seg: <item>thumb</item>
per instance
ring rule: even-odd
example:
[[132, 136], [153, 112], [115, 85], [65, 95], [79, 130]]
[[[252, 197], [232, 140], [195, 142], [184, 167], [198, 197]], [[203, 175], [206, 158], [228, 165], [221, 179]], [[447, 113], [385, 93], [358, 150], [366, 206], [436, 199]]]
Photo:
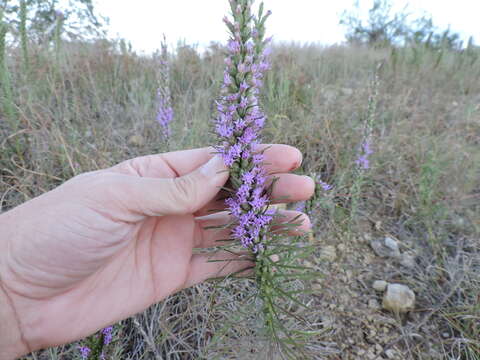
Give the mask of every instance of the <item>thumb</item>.
[[180, 177], [159, 179], [149, 178], [135, 178], [129, 193], [135, 201], [135, 210], [145, 216], [180, 215], [192, 214], [204, 206], [213, 199], [227, 180], [229, 175], [226, 167], [221, 156], [217, 154], [206, 163], [189, 174]]

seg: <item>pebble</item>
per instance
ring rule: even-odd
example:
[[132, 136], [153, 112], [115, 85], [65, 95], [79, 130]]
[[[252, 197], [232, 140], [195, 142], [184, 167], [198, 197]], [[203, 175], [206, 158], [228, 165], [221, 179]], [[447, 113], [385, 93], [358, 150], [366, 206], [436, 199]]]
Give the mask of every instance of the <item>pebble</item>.
[[398, 252], [399, 254], [399, 247], [397, 241], [389, 237], [387, 237], [384, 239], [384, 243], [386, 247], [397, 253]]
[[392, 311], [396, 313], [401, 313], [406, 312], [414, 308], [415, 302], [415, 295], [413, 291], [407, 286], [402, 284], [388, 284], [387, 289], [384, 295], [382, 305], [384, 309]]
[[[384, 239], [386, 240], [372, 240], [370, 241], [370, 245], [375, 253], [377, 255], [381, 257], [398, 258], [399, 258], [401, 254], [396, 241], [388, 237]], [[391, 239], [389, 240], [386, 239]]]
[[375, 281], [374, 281], [372, 286], [374, 290], [378, 291], [382, 291], [383, 292], [387, 288], [388, 282], [387, 282], [383, 280], [377, 280]]

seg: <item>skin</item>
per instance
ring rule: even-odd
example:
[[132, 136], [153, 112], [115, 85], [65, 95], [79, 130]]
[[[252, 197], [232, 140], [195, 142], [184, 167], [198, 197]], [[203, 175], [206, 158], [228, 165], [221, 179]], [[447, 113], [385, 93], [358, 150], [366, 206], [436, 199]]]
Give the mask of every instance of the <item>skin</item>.
[[[129, 160], [110, 168], [76, 176], [60, 186], [5, 213], [0, 216], [0, 347], [0, 360], [12, 359], [35, 350], [71, 342], [85, 337], [102, 328], [142, 311], [151, 305], [178, 291], [213, 277], [223, 276], [254, 266], [246, 254], [233, 255], [225, 252], [198, 253], [194, 248], [210, 248], [217, 245], [216, 240], [228, 238], [229, 230], [205, 230], [205, 226], [222, 225], [229, 221], [228, 213], [222, 212], [211, 215], [211, 209], [223, 209], [220, 188], [227, 182], [228, 174], [221, 158], [213, 155], [210, 147], [141, 157]], [[314, 182], [308, 177], [288, 173], [301, 165], [301, 153], [296, 149], [285, 144], [266, 147], [266, 168], [270, 179], [277, 178], [272, 196], [273, 201], [281, 198], [282, 202], [307, 200], [314, 192]], [[302, 224], [296, 231], [309, 231], [310, 221], [304, 214]], [[301, 213], [283, 210], [284, 222], [294, 218]], [[213, 259], [239, 259], [245, 261], [208, 262]]]

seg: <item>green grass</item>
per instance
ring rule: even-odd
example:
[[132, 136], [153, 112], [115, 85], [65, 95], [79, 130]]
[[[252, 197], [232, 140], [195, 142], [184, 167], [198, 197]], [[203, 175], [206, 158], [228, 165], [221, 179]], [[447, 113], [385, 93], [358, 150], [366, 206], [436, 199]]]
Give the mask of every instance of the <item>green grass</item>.
[[[323, 325], [309, 347], [313, 359], [356, 359], [361, 348], [369, 351], [377, 344], [385, 350], [393, 338], [398, 340], [391, 346], [408, 359], [480, 359], [478, 300], [480, 295], [480, 256], [478, 242], [480, 231], [480, 63], [478, 48], [459, 53], [443, 50], [441, 54], [422, 48], [388, 50], [341, 46], [325, 47], [286, 44], [275, 46], [263, 94], [263, 104], [269, 118], [265, 131], [265, 141], [298, 145], [305, 157], [301, 172], [321, 174], [321, 179], [335, 186], [313, 213], [316, 236], [313, 242], [320, 256], [324, 244], [337, 247], [337, 261], [329, 265], [317, 255], [307, 260], [324, 274], [314, 295], [306, 299], [312, 308], [309, 318]], [[4, 211], [53, 188], [78, 173], [110, 166], [124, 159], [166, 150], [159, 126], [155, 121], [158, 59], [139, 56], [125, 46], [102, 41], [91, 43], [66, 43], [52, 49], [28, 45], [29, 79], [19, 73], [25, 58], [25, 49], [8, 49], [5, 62], [11, 87], [1, 93], [0, 132], [0, 207]], [[279, 351], [258, 334], [258, 318], [249, 315], [247, 301], [244, 321], [232, 321], [232, 327], [224, 327], [234, 304], [252, 290], [251, 283], [226, 280], [220, 288], [208, 283], [176, 295], [132, 319], [122, 321], [111, 358], [157, 359], [247, 359], [280, 358]], [[206, 146], [216, 142], [211, 129], [212, 101], [218, 94], [224, 64], [220, 46], [213, 46], [202, 55], [188, 45], [178, 46], [171, 67], [173, 102], [176, 116], [170, 148], [179, 149]], [[380, 75], [371, 167], [357, 200], [358, 212], [354, 225], [349, 227], [349, 196], [354, 180], [351, 175], [362, 134], [363, 120], [368, 104], [370, 77], [378, 61], [386, 61]], [[417, 294], [417, 310], [398, 321], [392, 314], [364, 305], [377, 296], [368, 284], [379, 277], [408, 284]], [[407, 270], [391, 260], [377, 259], [362, 238], [392, 236], [400, 241], [402, 249], [415, 253], [416, 268]], [[27, 357], [31, 359], [78, 359], [74, 346], [66, 346]], [[378, 336], [369, 341], [370, 327], [377, 329]], [[12, 108], [16, 127], [12, 129]], [[401, 335], [415, 332], [419, 337]]]

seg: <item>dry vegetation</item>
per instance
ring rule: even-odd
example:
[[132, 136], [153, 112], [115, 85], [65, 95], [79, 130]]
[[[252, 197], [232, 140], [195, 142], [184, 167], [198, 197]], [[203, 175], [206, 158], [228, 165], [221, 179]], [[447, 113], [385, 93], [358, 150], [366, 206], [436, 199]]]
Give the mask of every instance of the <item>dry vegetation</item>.
[[[480, 53], [473, 49], [464, 52], [430, 51], [419, 47], [402, 50], [284, 45], [274, 47], [273, 66], [264, 85], [263, 101], [269, 120], [265, 133], [266, 141], [297, 145], [304, 153], [303, 173], [318, 173], [335, 188], [324, 198], [318, 198], [314, 210], [316, 255], [306, 261], [324, 275], [310, 285], [314, 294], [305, 299], [311, 305], [307, 315], [320, 330], [307, 347], [311, 359], [480, 359]], [[155, 117], [158, 59], [137, 56], [125, 47], [100, 41], [94, 44], [64, 44], [59, 53], [43, 48], [30, 48], [30, 71], [22, 71], [20, 54], [11, 49], [8, 59], [14, 102], [14, 114], [0, 113], [0, 207], [3, 212], [56, 186], [79, 173], [106, 167], [128, 158], [167, 150]], [[241, 301], [252, 289], [251, 281], [209, 283], [187, 290], [118, 325], [110, 355], [111, 359], [281, 359], [279, 352], [260, 336], [257, 313]], [[172, 92], [176, 115], [171, 150], [203, 146], [216, 142], [211, 132], [212, 101], [218, 95], [223, 66], [222, 50], [214, 46], [201, 56], [191, 47], [181, 45], [172, 56]], [[371, 170], [366, 175], [355, 217], [349, 213], [349, 196], [354, 177], [353, 166], [360, 141], [372, 75], [378, 61], [386, 62], [381, 71]], [[417, 295], [415, 311], [397, 315], [381, 309], [381, 294], [372, 289], [372, 282], [379, 279], [408, 285]], [[395, 259], [379, 257], [373, 252], [369, 242], [388, 236], [399, 241], [401, 252], [410, 254], [414, 261], [407, 267]], [[32, 355], [27, 359], [80, 359], [75, 347], [70, 345]]]

